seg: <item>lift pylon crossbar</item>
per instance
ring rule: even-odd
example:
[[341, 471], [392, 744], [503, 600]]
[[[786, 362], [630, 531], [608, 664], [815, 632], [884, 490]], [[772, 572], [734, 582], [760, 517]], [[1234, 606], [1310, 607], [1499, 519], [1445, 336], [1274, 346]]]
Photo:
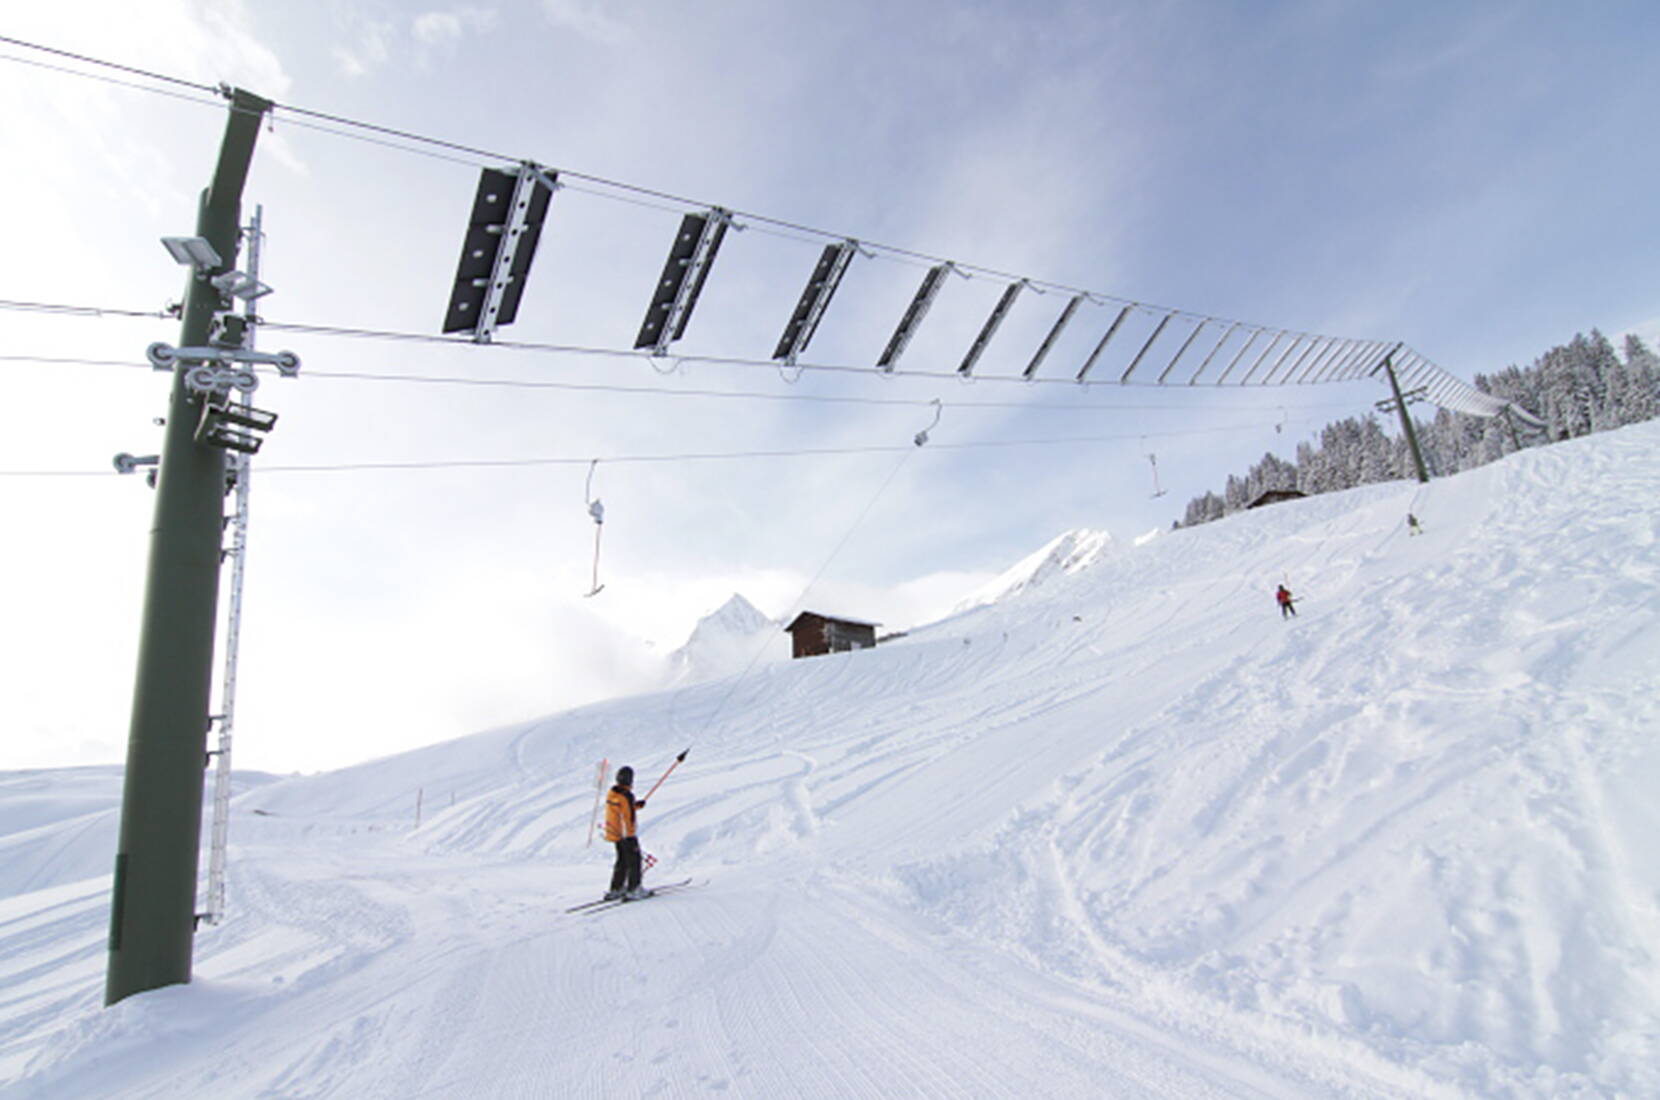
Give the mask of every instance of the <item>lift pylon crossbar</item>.
[[1178, 363], [1189, 349], [1208, 322], [1202, 320], [1192, 331], [1165, 368], [1158, 377], [1157, 382], [1162, 385]]
[[[1369, 365], [1364, 373], [1368, 377], [1376, 376], [1379, 371], [1385, 370], [1393, 351], [1385, 349], [1373, 359], [1369, 357], [1368, 361]], [[1397, 344], [1395, 348], [1401, 346]]]
[[1322, 382], [1344, 380], [1351, 365], [1363, 355], [1372, 342], [1363, 340], [1354, 342], [1347, 350], [1320, 372], [1315, 380]]
[[1346, 366], [1343, 376], [1343, 380], [1354, 380], [1365, 376], [1368, 372], [1368, 365], [1372, 362], [1374, 357], [1383, 351], [1387, 345], [1382, 341], [1373, 341], [1368, 343], [1352, 361]]
[[496, 328], [515, 319], [557, 177], [528, 162], [506, 169], [482, 168], [442, 330], [446, 333], [470, 331], [476, 343], [490, 343]]
[[1222, 385], [1250, 350], [1257, 340], [1266, 330], [1258, 328], [1251, 335], [1241, 346], [1217, 380], [1215, 385]]
[[[1297, 372], [1312, 353], [1317, 349], [1323, 349], [1329, 341], [1316, 337], [1310, 339], [1308, 345], [1280, 378], [1281, 384]], [[1277, 371], [1277, 364], [1276, 369], [1263, 379], [1263, 385], [1271, 384]]]
[[1240, 322], [1234, 322], [1226, 329], [1202, 362], [1198, 368], [1188, 381], [1188, 385], [1195, 385], [1223, 346], [1240, 326]]
[[985, 322], [958, 369], [958, 373], [965, 377], [971, 374], [974, 366], [1006, 317], [1020, 292], [1027, 283], [1024, 279], [1008, 285]]
[[1295, 384], [1305, 384], [1311, 376], [1316, 374], [1323, 364], [1327, 363], [1344, 349], [1347, 345], [1347, 341], [1339, 339], [1331, 339], [1296, 378]]
[[1077, 294], [1068, 301], [1023, 372], [1022, 377], [1026, 379], [1033, 378], [1037, 370], [1052, 348], [1063, 330], [1076, 312], [1078, 307], [1087, 295]]
[[1077, 373], [1075, 380], [1081, 383], [1092, 368], [1133, 308], [1135, 304], [1131, 303], [1123, 306], [1114, 320]]
[[1358, 357], [1367, 345], [1365, 341], [1350, 342], [1347, 347], [1317, 371], [1312, 381], [1317, 382], [1332, 381], [1341, 379], [1348, 364]]
[[1276, 334], [1271, 342], [1264, 348], [1262, 352], [1252, 364], [1240, 384], [1243, 385], [1248, 383], [1251, 377], [1274, 350], [1285, 336], [1290, 335], [1287, 331], [1282, 330]]
[[1176, 313], [1172, 312], [1166, 314], [1155, 327], [1152, 333], [1147, 339], [1120, 378], [1120, 384], [1127, 383], [1130, 377], [1137, 368], [1147, 353], [1157, 341]]
[[650, 348], [653, 356], [665, 355], [668, 344], [682, 337], [732, 217], [728, 211], [715, 206], [706, 212], [685, 215], [670, 251], [634, 345], [635, 349]]
[[792, 365], [809, 344], [857, 249], [856, 241], [847, 240], [826, 245], [788, 322], [772, 357]]
[[929, 268], [877, 363], [877, 369], [886, 372], [891, 372], [929, 310], [943, 285], [946, 276], [955, 266], [948, 262]]
[[[1270, 367], [1265, 378], [1271, 378], [1285, 361], [1300, 345], [1307, 338], [1305, 334], [1297, 334]], [[1256, 369], [1254, 365], [1252, 370], [1242, 379], [1241, 385], [1249, 384]]]

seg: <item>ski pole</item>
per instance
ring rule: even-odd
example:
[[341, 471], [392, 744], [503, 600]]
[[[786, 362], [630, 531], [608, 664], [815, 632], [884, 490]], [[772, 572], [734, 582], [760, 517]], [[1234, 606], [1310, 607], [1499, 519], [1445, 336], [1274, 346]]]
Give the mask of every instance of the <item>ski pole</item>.
[[690, 746], [679, 754], [664, 773], [647, 793], [641, 801], [647, 801], [681, 762], [683, 762], [689, 752]]
[[590, 821], [590, 829], [585, 847], [591, 847], [599, 807], [609, 770], [608, 758], [603, 758], [598, 767], [598, 776], [596, 786], [596, 795], [594, 807]]

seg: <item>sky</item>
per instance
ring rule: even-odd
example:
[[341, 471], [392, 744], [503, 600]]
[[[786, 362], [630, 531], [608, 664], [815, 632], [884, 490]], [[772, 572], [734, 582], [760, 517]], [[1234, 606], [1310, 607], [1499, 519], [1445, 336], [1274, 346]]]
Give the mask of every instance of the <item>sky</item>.
[[[1375, 383], [1259, 388], [1013, 382], [1063, 298], [1025, 292], [970, 380], [881, 376], [871, 367], [927, 265], [891, 248], [1229, 320], [1408, 344], [1462, 378], [1531, 360], [1579, 331], [1660, 333], [1650, 129], [1660, 31], [1645, 4], [1599, 4], [1591, 15], [1548, 4], [866, 4], [735, 3], [289, 4], [71, 1], [7, 12], [0, 34], [492, 152], [564, 172], [509, 340], [627, 350], [682, 213], [715, 204], [740, 212], [675, 355], [767, 359], [824, 240], [744, 213], [889, 246], [856, 259], [806, 358], [861, 370], [794, 374], [763, 366], [449, 346], [263, 330], [260, 345], [301, 355], [299, 379], [264, 378], [254, 404], [280, 414], [254, 475], [235, 733], [237, 766], [277, 771], [328, 769], [653, 685], [658, 661], [735, 591], [777, 617], [805, 607], [904, 628], [943, 616], [967, 593], [1065, 529], [1099, 528], [1124, 541], [1171, 524], [1191, 497], [1386, 395]], [[119, 762], [124, 756], [152, 496], [139, 478], [114, 475], [110, 456], [158, 450], [167, 379], [139, 366], [148, 343], [179, 338], [171, 320], [0, 313], [0, 502], [13, 525], [0, 550], [6, 593], [0, 768]], [[225, 109], [204, 94], [0, 44], [0, 140], [23, 168], [0, 179], [0, 299], [160, 311], [185, 281], [156, 240], [189, 232], [223, 132]], [[243, 208], [264, 207], [268, 322], [437, 334], [483, 157], [356, 135], [280, 109], [260, 136]], [[950, 281], [900, 364], [917, 372], [951, 373], [1004, 284], [984, 274]], [[1114, 311], [1085, 306], [1041, 374], [1068, 379]], [[538, 465], [300, 470], [371, 463], [524, 462]], [[589, 493], [607, 508], [596, 597]]]

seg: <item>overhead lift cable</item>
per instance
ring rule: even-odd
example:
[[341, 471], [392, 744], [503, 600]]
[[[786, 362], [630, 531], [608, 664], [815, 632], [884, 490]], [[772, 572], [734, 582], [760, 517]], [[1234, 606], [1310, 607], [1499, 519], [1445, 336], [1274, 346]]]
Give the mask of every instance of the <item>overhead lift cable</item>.
[[[1139, 302], [1124, 297], [1061, 284], [860, 238], [860, 244], [871, 254], [906, 259], [936, 268], [944, 264], [959, 272], [1028, 285], [1039, 291], [1053, 290], [1087, 297], [1094, 301], [1158, 311], [1200, 322], [1230, 323], [1229, 319], [1184, 309]], [[520, 157], [330, 112], [273, 101], [271, 114], [359, 130], [365, 133], [466, 155], [482, 166], [524, 162]], [[598, 175], [560, 167], [557, 172], [562, 181], [581, 181], [612, 192], [661, 201], [682, 212], [723, 208], [714, 204]], [[223, 91], [207, 85], [0, 35], [0, 42], [65, 57], [87, 65], [99, 66], [207, 92]], [[768, 226], [804, 235], [816, 241], [842, 241], [849, 235], [775, 217], [736, 209], [726, 209], [722, 212], [753, 227]], [[74, 75], [91, 76], [74, 70], [62, 70]], [[322, 127], [314, 127], [325, 133], [341, 133]], [[1087, 363], [1079, 378], [1090, 369]], [[417, 151], [406, 146], [390, 146]]]
[[[541, 379], [415, 374], [308, 369], [307, 378], [351, 382], [563, 391], [649, 397], [677, 397], [927, 408], [940, 399], [883, 397], [744, 390], [727, 390], [659, 385], [634, 386], [615, 383], [591, 383]], [[1136, 411], [1190, 412], [1192, 404], [1183, 401], [1160, 403], [1128, 402], [1095, 403], [1081, 402], [1063, 403], [952, 399], [951, 406], [960, 409], [1003, 409], [1042, 413], [1053, 412], [1078, 413]], [[149, 361], [21, 354], [0, 354], [0, 363], [27, 363], [51, 366], [83, 366], [108, 367], [155, 372]], [[1302, 410], [1330, 410], [1353, 409], [1354, 402], [1314, 402], [1295, 405]], [[255, 367], [256, 374], [271, 369]]]
[[[469, 337], [345, 326], [261, 320], [261, 326], [270, 330], [315, 336], [374, 340], [473, 349], [481, 346], [531, 353], [625, 359], [653, 363], [650, 353], [642, 350], [497, 339], [484, 346]], [[0, 308], [88, 317], [168, 318], [167, 311], [146, 311], [74, 305], [0, 300]], [[676, 355], [676, 363], [700, 365], [777, 369], [776, 361], [736, 356]], [[868, 376], [870, 368], [860, 365], [798, 362], [797, 370]], [[891, 373], [894, 377], [959, 381], [962, 376], [955, 371], [908, 370], [896, 367]], [[1079, 381], [1070, 379], [980, 375], [978, 381], [1044, 383], [1076, 387]], [[1086, 382], [1082, 385], [1116, 389], [1171, 390], [1153, 382]], [[527, 387], [576, 388], [577, 384], [540, 381], [479, 381], [483, 385], [522, 385]], [[422, 377], [363, 374], [308, 372], [312, 377], [382, 377], [416, 381]], [[834, 400], [927, 405], [928, 399], [911, 400], [838, 398]], [[987, 407], [1031, 408], [1045, 406], [1026, 403], [953, 402], [957, 404], [981, 404]], [[1160, 407], [1113, 404], [1078, 407], [1108, 409]]]
[[[432, 334], [304, 324], [265, 320], [262, 325], [273, 330], [312, 335], [349, 337], [406, 342], [476, 346], [470, 338], [437, 336]], [[526, 352], [634, 359], [644, 362], [656, 362], [648, 351], [604, 347], [495, 339], [487, 346]], [[1073, 386], [1077, 385], [1122, 388], [1169, 389], [1156, 382], [1140, 381], [1091, 381], [1083, 377], [1117, 329], [1110, 329], [1075, 379], [993, 375], [977, 375], [975, 380], [993, 382], [1038, 383]], [[686, 354], [673, 357], [676, 364], [750, 367], [776, 370], [776, 361], [743, 356]], [[854, 364], [798, 361], [793, 366], [799, 370], [867, 376], [870, 372], [870, 367]], [[893, 377], [959, 381], [963, 376], [957, 371], [905, 369], [896, 365], [881, 372]]]
[[[1228, 323], [1227, 319], [1184, 309], [1148, 305], [1114, 295], [1102, 294], [959, 261], [954, 261], [895, 246], [866, 241], [860, 246], [870, 254], [903, 257], [928, 263], [934, 271], [942, 266], [966, 274], [979, 274], [1031, 287], [1037, 291], [1054, 290], [1085, 295], [1095, 301], [1119, 303], [1124, 307], [1117, 320], [1076, 377], [1081, 382], [1121, 321], [1132, 307], [1166, 313], [1158, 328], [1179, 315], [1202, 326], [1212, 321]], [[490, 150], [329, 112], [272, 102], [261, 108], [315, 123], [324, 123], [490, 161], [526, 164], [530, 162]], [[745, 225], [767, 225], [804, 234], [823, 240], [844, 240], [847, 236], [770, 216], [723, 208], [660, 191], [586, 173], [564, 169], [557, 172], [568, 180], [579, 180], [617, 192], [669, 202], [689, 212], [701, 209], [720, 211], [722, 222], [742, 220]], [[214, 92], [232, 99], [228, 86], [211, 87], [205, 84], [1, 35], [1, 43], [200, 92]], [[1479, 391], [1449, 374], [1438, 385], [1430, 387], [1438, 403], [1455, 410], [1481, 416], [1492, 416], [1511, 406], [1510, 402]], [[1316, 341], [1333, 339], [1300, 333], [1270, 369], [1267, 379], [1272, 379], [1285, 359], [1305, 340]], [[1156, 331], [1120, 381], [1127, 384], [1130, 376], [1157, 336]], [[1247, 384], [1267, 357], [1266, 353], [1250, 368], [1241, 384]], [[1036, 362], [1047, 349], [1048, 340], [1022, 378], [1031, 381]], [[894, 356], [884, 356], [883, 369], [892, 369]], [[1340, 370], [1331, 380], [1345, 380], [1352, 376]], [[63, 69], [76, 76], [95, 77], [92, 73]], [[660, 340], [653, 350], [660, 355], [663, 350]], [[1215, 384], [1222, 385], [1228, 372]], [[7, 56], [1, 60], [23, 60]], [[1169, 366], [1159, 378], [1168, 376]]]
[[[720, 452], [695, 452], [605, 456], [601, 458], [556, 456], [536, 458], [391, 461], [262, 465], [262, 474], [288, 474], [476, 468], [483, 469], [591, 465], [599, 460], [611, 464], [637, 464], [843, 456], [903, 452], [909, 448], [899, 445]], [[1221, 427], [1153, 432], [999, 440], [985, 440], [928, 444], [937, 450], [963, 450], [1100, 444], [1139, 439], [1172, 438], [1219, 435], [1260, 430], [1260, 418], [1246, 423]], [[0, 470], [3, 477], [104, 477], [109, 471], [92, 470], [24, 470]], [[1313, 424], [1318, 418], [1307, 418], [1296, 423]]]

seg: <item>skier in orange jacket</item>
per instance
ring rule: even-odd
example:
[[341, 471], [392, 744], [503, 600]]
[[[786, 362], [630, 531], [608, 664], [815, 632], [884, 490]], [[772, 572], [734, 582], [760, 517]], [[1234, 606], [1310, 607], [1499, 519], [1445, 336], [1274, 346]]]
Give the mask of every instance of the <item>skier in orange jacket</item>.
[[604, 896], [606, 900], [635, 900], [650, 896], [650, 891], [641, 887], [641, 853], [636, 830], [636, 811], [646, 805], [645, 800], [635, 800], [632, 789], [633, 769], [624, 765], [617, 771], [616, 782], [607, 795], [604, 838], [616, 845], [617, 854], [609, 891]]

